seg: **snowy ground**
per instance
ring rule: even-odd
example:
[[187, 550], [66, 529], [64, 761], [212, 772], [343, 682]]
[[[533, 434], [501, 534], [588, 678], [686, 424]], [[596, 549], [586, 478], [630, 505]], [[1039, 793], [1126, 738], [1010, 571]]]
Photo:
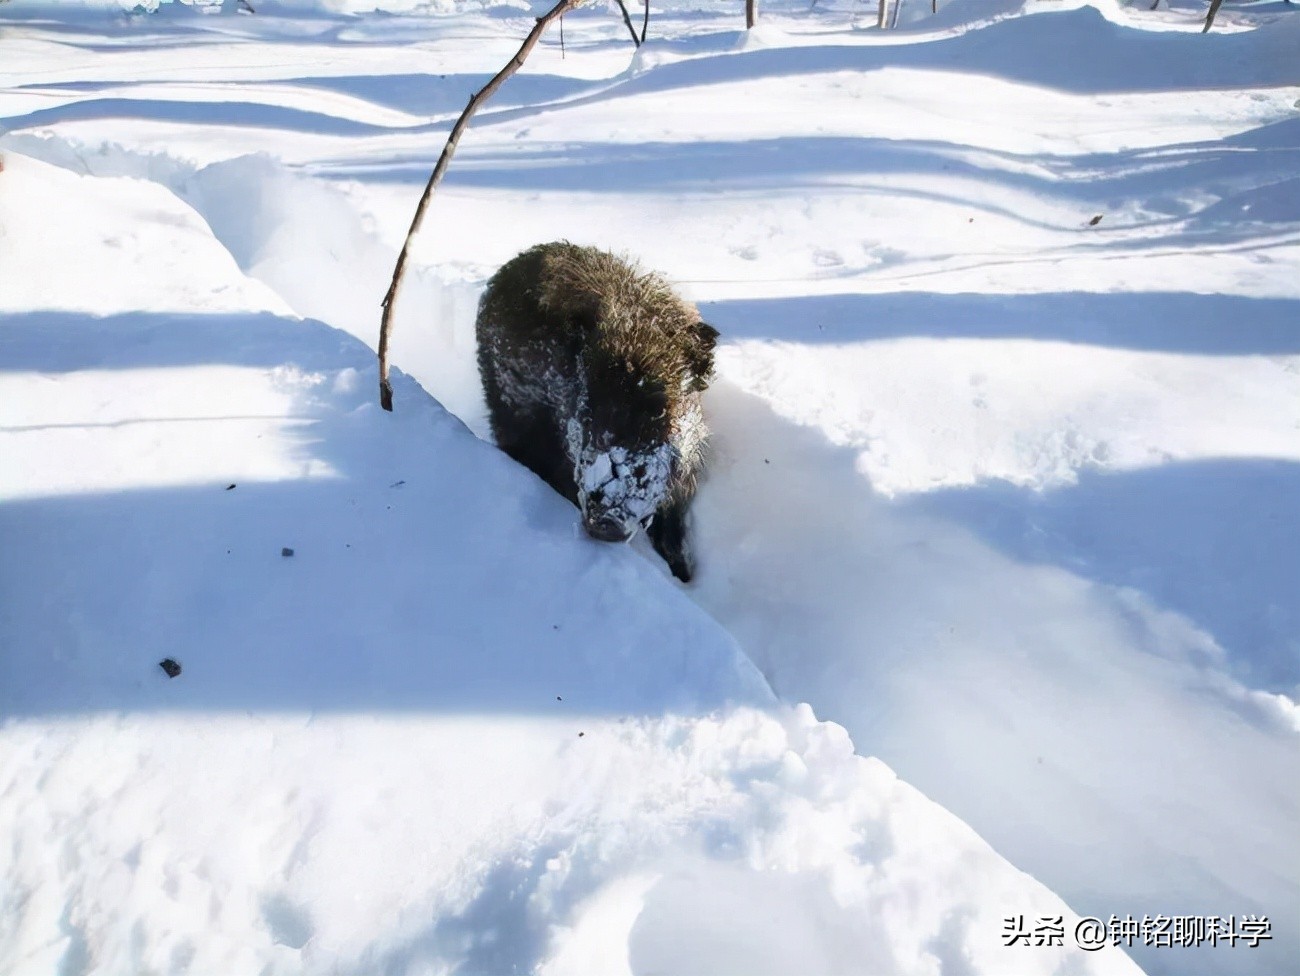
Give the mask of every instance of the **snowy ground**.
[[[478, 117], [435, 201], [398, 314], [396, 413], [375, 405], [375, 308], [429, 167], [464, 99], [511, 55], [529, 25], [526, 4], [386, 3], [411, 14], [348, 15], [359, 3], [262, 2], [256, 16], [218, 17], [167, 6], [151, 16], [16, 0], [0, 8], [0, 540], [0, 862], [0, 973], [1132, 972], [1124, 954], [1072, 949], [1073, 915], [1269, 915], [1274, 939], [1260, 947], [1129, 950], [1148, 973], [1288, 973], [1300, 955], [1300, 528], [1300, 8], [1271, 0], [1226, 5], [1212, 35], [1198, 34], [1204, 4], [996, 0], [906, 1], [898, 32], [875, 32], [874, 3], [769, 3], [748, 37], [731, 5], [657, 4], [642, 52], [603, 4], [572, 15]], [[725, 339], [709, 408], [715, 464], [696, 507], [702, 570], [692, 587], [677, 586], [645, 546], [607, 547], [582, 539], [570, 507], [487, 444], [473, 362], [473, 308], [486, 275], [523, 246], [560, 237], [627, 250], [679, 282]], [[1063, 916], [1066, 947], [1001, 947], [1005, 917]]]

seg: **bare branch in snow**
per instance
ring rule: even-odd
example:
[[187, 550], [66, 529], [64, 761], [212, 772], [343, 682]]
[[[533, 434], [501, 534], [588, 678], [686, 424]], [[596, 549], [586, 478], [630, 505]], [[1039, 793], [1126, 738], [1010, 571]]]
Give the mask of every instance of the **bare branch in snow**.
[[1223, 0], [1211, 0], [1211, 2], [1204, 25], [1202, 33], [1206, 33], [1210, 30], [1219, 9]]
[[635, 46], [639, 47], [642, 41], [638, 36], [633, 24], [629, 13], [623, 0], [617, 0], [618, 6], [622, 15], [625, 24], [631, 36]]
[[551, 23], [580, 4], [581, 0], [560, 0], [555, 6], [538, 19], [516, 54], [482, 89], [473, 95], [454, 125], [417, 206], [413, 220], [396, 262], [391, 283], [383, 299], [378, 352], [381, 406], [387, 411], [392, 411], [392, 390], [389, 378], [389, 349], [394, 305], [405, 270], [410, 247], [421, 226], [435, 189], [443, 177], [455, 152], [460, 138], [478, 108], [498, 90], [522, 65]]

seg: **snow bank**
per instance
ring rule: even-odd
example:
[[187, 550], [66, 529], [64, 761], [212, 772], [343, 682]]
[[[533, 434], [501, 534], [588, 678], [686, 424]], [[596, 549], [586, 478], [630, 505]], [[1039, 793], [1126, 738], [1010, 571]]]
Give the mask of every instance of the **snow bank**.
[[[240, 275], [229, 252], [213, 239], [202, 219], [164, 187], [152, 181], [128, 178], [96, 180], [13, 153], [5, 153], [4, 192], [0, 197], [0, 257], [5, 277], [0, 289], [0, 311], [11, 312], [36, 308], [54, 308], [102, 314], [131, 309], [228, 311], [233, 309], [284, 312], [288, 307], [269, 289]], [[134, 220], [139, 213], [151, 214], [147, 223]], [[30, 192], [18, 192], [16, 184], [27, 183]], [[85, 253], [93, 253], [95, 261], [78, 260]]]
[[[337, 329], [260, 310], [261, 295], [185, 206], [144, 181], [77, 176], [8, 152], [3, 180], [7, 255], [26, 255], [32, 273], [53, 273], [30, 257], [37, 243], [54, 244], [67, 267], [107, 268], [119, 249], [106, 222], [129, 229], [145, 267], [172, 255], [153, 307], [129, 276], [100, 278], [96, 294], [4, 290], [8, 313], [0, 317], [0, 395], [7, 405], [0, 528], [15, 559], [0, 568], [7, 609], [0, 629], [0, 831], [13, 840], [0, 855], [0, 968], [7, 972], [482, 972], [821, 971], [1136, 972], [1118, 952], [1004, 949], [1000, 936], [1007, 915], [1075, 918], [1059, 898], [1010, 866], [965, 826], [854, 749], [841, 728], [816, 721], [810, 709], [780, 706], [730, 637], [636, 552], [583, 539], [570, 505], [470, 433], [400, 374], [400, 413], [378, 410], [370, 351]], [[80, 222], [42, 224], [13, 209], [16, 200], [74, 207]], [[182, 667], [172, 679], [158, 665], [167, 657]]]
[[[296, 171], [264, 153], [237, 156], [203, 166], [162, 152], [138, 153], [111, 142], [90, 148], [52, 134], [0, 136], [0, 147], [16, 149], [18, 165], [35, 165], [35, 159], [84, 175], [120, 177], [129, 194], [150, 196], [180, 213], [177, 219], [206, 227], [218, 246], [201, 234], [223, 275], [232, 257], [243, 274], [238, 288], [255, 288], [263, 282], [266, 308], [325, 321], [374, 347], [378, 329], [377, 296], [386, 293], [398, 248], [379, 238], [374, 219], [361, 214], [345, 189]], [[488, 431], [474, 357], [474, 318], [482, 282], [490, 268], [483, 262], [472, 262], [467, 266], [415, 264], [410, 267], [398, 301], [404, 326], [397, 330], [394, 347], [405, 370], [439, 392], [441, 402], [481, 435]], [[11, 292], [17, 308], [31, 295], [59, 294], [58, 308], [78, 294], [35, 254], [28, 254], [27, 290]], [[13, 211], [15, 221], [38, 214], [77, 231], [84, 202], [72, 193], [53, 201], [29, 199]], [[138, 258], [126, 255], [130, 278], [147, 295], [168, 287], [170, 263], [203, 259], [182, 250], [158, 268], [140, 269]], [[78, 278], [76, 284], [95, 297], [66, 307], [117, 310], [119, 290], [98, 288], [97, 279]], [[140, 293], [126, 293], [124, 308], [140, 300]], [[66, 174], [58, 177], [66, 188], [78, 185]], [[104, 268], [110, 276], [119, 272], [112, 260]]]
[[1004, 913], [1073, 917], [1060, 901], [1006, 864], [963, 825], [893, 777], [881, 763], [857, 758], [842, 730], [814, 721], [807, 710], [776, 716], [741, 709], [724, 717], [637, 719], [450, 716], [134, 716], [9, 723], [0, 773], [0, 822], [15, 844], [4, 853], [7, 894], [0, 934], [5, 972], [543, 972], [547, 973], [886, 972], [1093, 973], [1137, 972], [1120, 955], [1001, 949]]

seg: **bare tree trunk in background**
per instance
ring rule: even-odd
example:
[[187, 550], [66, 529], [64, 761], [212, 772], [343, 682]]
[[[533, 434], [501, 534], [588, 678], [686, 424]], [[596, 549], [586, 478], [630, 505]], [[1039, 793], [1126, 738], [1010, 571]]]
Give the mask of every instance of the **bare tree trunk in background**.
[[746, 0], [746, 29], [752, 29], [755, 24], [757, 16], [757, 0]]
[[642, 41], [639, 39], [623, 0], [617, 0], [624, 22], [631, 36], [635, 46], [639, 47]]
[[1202, 33], [1206, 33], [1210, 30], [1216, 15], [1223, 0], [1211, 0], [1211, 2], [1203, 29]]
[[649, 0], [644, 0], [644, 14], [640, 37], [640, 41], [643, 45], [645, 43], [648, 24], [650, 17], [650, 9]]
[[937, 14], [937, 0], [931, 0], [932, 14]]
[[1159, 4], [1160, 0], [1153, 0], [1151, 7], [1149, 9], [1153, 11], [1157, 9]]
[[888, 0], [879, 0], [877, 29], [884, 30], [887, 22], [888, 6]]
[[392, 411], [392, 390], [390, 382], [388, 357], [394, 305], [404, 273], [411, 243], [419, 230], [433, 194], [449, 165], [461, 136], [478, 108], [499, 89], [502, 84], [520, 68], [543, 34], [552, 22], [579, 4], [582, 0], [560, 0], [554, 7], [538, 19], [516, 54], [481, 90], [474, 94], [456, 122], [418, 203], [412, 223], [397, 259], [391, 283], [383, 299], [378, 352], [381, 406], [388, 411]]
[[891, 29], [896, 29], [898, 24], [901, 8], [903, 4], [903, 0], [895, 0], [893, 8], [893, 14], [890, 26]]

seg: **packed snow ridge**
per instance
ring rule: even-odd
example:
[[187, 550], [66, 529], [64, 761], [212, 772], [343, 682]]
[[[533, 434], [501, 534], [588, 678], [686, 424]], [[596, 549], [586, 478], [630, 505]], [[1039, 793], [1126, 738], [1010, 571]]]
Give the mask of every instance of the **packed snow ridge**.
[[[1203, 2], [992, 0], [904, 3], [897, 31], [875, 31], [875, 4], [769, 0], [749, 35], [737, 10], [675, 0], [653, 7], [647, 44], [635, 53], [619, 16], [597, 4], [572, 13], [475, 121], [432, 208], [398, 312], [396, 412], [376, 404], [376, 308], [431, 163], [465, 101], [512, 53], [544, 3], [265, 0], [243, 16], [174, 3], [125, 14], [115, 1], [56, 6], [16, 0], [0, 7], [0, 737], [0, 973], [631, 974], [1289, 973], [1300, 956], [1300, 534], [1294, 512], [1300, 476], [1300, 9], [1272, 0], [1228, 6], [1202, 36]], [[526, 246], [559, 237], [626, 251], [676, 282], [721, 333], [718, 379], [706, 398], [713, 461], [696, 506], [698, 580], [680, 587], [648, 548], [590, 542], [570, 505], [487, 443], [472, 340], [475, 303], [491, 271]], [[1268, 916], [1272, 935], [1260, 944], [1079, 948], [1079, 918]]]

